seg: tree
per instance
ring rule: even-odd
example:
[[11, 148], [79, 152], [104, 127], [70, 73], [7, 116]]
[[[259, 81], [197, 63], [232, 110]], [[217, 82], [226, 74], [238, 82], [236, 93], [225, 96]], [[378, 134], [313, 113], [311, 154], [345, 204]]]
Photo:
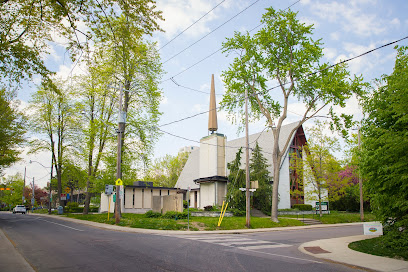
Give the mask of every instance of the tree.
[[17, 174], [13, 176], [8, 176], [3, 183], [4, 184], [0, 184], [0, 188], [8, 188], [11, 190], [6, 190], [0, 191], [1, 201], [2, 202], [3, 202], [7, 205], [16, 206], [14, 205], [22, 204], [23, 189], [23, 185], [24, 183], [21, 174]]
[[254, 181], [257, 180], [258, 182], [258, 189], [254, 192], [253, 197], [253, 206], [258, 209], [267, 214], [271, 211], [271, 196], [272, 190], [270, 173], [268, 169], [267, 159], [263, 156], [262, 151], [257, 141], [255, 147], [252, 152], [251, 161], [249, 166], [250, 170], [250, 180]]
[[105, 61], [102, 50], [98, 49], [94, 54], [86, 60], [88, 70], [86, 74], [76, 78], [78, 82], [76, 89], [79, 96], [79, 101], [76, 105], [77, 111], [81, 113], [81, 137], [83, 145], [79, 145], [77, 149], [80, 157], [85, 161], [87, 170], [86, 185], [86, 193], [84, 210], [84, 214], [88, 214], [93, 185], [96, 175], [102, 163], [103, 157], [106, 153], [109, 144], [113, 143], [112, 135], [114, 130], [113, 117], [116, 112], [115, 108], [117, 101], [116, 92], [105, 83], [111, 80], [112, 76], [106, 73], [104, 67]]
[[161, 158], [156, 159], [154, 163], [148, 168], [146, 175], [144, 179], [147, 181], [153, 181], [154, 185], [158, 186], [169, 187], [174, 187], [188, 159], [190, 152], [180, 152], [177, 156], [167, 155]]
[[227, 168], [229, 172], [228, 178], [229, 182], [227, 186], [227, 194], [226, 198], [228, 203], [229, 203], [229, 207], [243, 211], [245, 211], [246, 207], [246, 201], [245, 194], [238, 188], [245, 188], [246, 179], [245, 176], [245, 171], [242, 169], [240, 169], [241, 165], [242, 148], [240, 148], [236, 154], [235, 160], [227, 164]]
[[24, 142], [25, 140], [24, 136], [26, 131], [25, 127], [26, 123], [25, 122], [26, 120], [23, 114], [19, 112], [17, 108], [18, 104], [12, 100], [13, 95], [9, 92], [4, 89], [0, 89], [0, 175], [4, 168], [9, 166], [20, 159], [19, 155], [21, 152], [19, 148]]
[[373, 211], [381, 221], [387, 224], [391, 230], [389, 237], [393, 237], [395, 249], [405, 244], [405, 251], [408, 246], [408, 152], [407, 126], [408, 122], [408, 86], [407, 82], [408, 74], [408, 46], [396, 47], [397, 53], [394, 70], [391, 75], [385, 75], [380, 79], [376, 81], [377, 86], [368, 97], [363, 100], [363, 110], [365, 114], [362, 124], [362, 148], [360, 165], [364, 180], [364, 185], [370, 197]]
[[[331, 67], [326, 63], [320, 63], [323, 54], [320, 40], [315, 41], [312, 39], [313, 29], [311, 25], [307, 26], [296, 19], [297, 14], [289, 10], [276, 12], [273, 8], [268, 8], [262, 19], [264, 27], [253, 36], [237, 32], [223, 44], [223, 51], [229, 54], [233, 53], [237, 55], [228, 69], [222, 73], [227, 90], [220, 105], [231, 114], [238, 114], [233, 120], [244, 124], [244, 113], [243, 106], [245, 98], [244, 94], [247, 89], [252, 120], [266, 119], [267, 126], [273, 129], [273, 179], [272, 206], [271, 219], [277, 223], [279, 177], [281, 161], [290, 143], [291, 137], [301, 125], [318, 114], [325, 106], [331, 106], [328, 112], [334, 126], [339, 129], [351, 126], [352, 117], [344, 114], [338, 116], [333, 109], [333, 105], [345, 106], [345, 102], [352, 94], [361, 92], [360, 86], [361, 78], [355, 77], [351, 79], [344, 63]], [[287, 116], [289, 101], [295, 101], [305, 104], [305, 111], [298, 124], [289, 134], [283, 145], [279, 146], [280, 133], [282, 125]], [[268, 84], [278, 82], [277, 88], [268, 86]], [[275, 128], [274, 119], [278, 119]], [[278, 96], [278, 90], [282, 92]]]
[[[109, 24], [109, 20], [125, 14], [132, 21], [138, 21], [138, 30], [148, 34], [160, 29], [156, 20], [162, 20], [161, 11], [156, 11], [155, 1], [148, 0], [144, 1], [137, 0], [121, 1], [100, 0], [80, 1], [76, 0], [38, 1], [10, 0], [1, 0], [0, 5], [0, 74], [7, 78], [12, 82], [20, 83], [21, 79], [30, 78], [35, 74], [39, 74], [44, 78], [48, 78], [50, 72], [45, 66], [42, 55], [48, 52], [48, 47], [53, 38], [51, 34], [57, 32], [59, 36], [65, 37], [68, 41], [67, 49], [71, 51], [71, 55], [74, 60], [93, 37], [92, 29], [96, 29], [102, 24]], [[85, 29], [78, 26], [85, 25]]]
[[[56, 82], [53, 84], [43, 83], [32, 97], [30, 108], [33, 112], [30, 118], [33, 131], [46, 137], [35, 139], [30, 142], [31, 148], [30, 152], [33, 153], [43, 150], [47, 150], [51, 152], [52, 160], [52, 164], [56, 171], [58, 184], [57, 187], [59, 202], [61, 206], [63, 204], [60, 198], [62, 191], [62, 171], [66, 153], [73, 140], [75, 129], [77, 123], [75, 119], [75, 109], [71, 96], [70, 90], [64, 82]], [[57, 91], [53, 86], [58, 86]]]

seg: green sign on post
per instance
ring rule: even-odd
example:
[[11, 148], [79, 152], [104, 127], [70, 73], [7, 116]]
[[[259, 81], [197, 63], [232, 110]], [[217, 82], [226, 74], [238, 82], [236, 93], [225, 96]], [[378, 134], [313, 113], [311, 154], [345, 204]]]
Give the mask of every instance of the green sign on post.
[[117, 194], [113, 195], [113, 201], [115, 204], [116, 200], [116, 195]]

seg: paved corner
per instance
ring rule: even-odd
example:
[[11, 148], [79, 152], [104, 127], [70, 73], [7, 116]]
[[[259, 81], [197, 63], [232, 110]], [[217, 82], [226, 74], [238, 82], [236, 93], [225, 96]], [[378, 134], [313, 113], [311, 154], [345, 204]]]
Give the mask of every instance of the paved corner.
[[353, 236], [329, 239], [318, 240], [305, 243], [299, 246], [299, 250], [304, 253], [315, 257], [355, 266], [370, 269], [375, 271], [394, 272], [399, 272], [408, 271], [408, 262], [400, 260], [384, 257], [376, 256], [355, 251], [348, 248], [348, 244], [352, 242], [367, 239], [371, 238], [370, 237], [363, 235], [356, 235], [358, 236]]

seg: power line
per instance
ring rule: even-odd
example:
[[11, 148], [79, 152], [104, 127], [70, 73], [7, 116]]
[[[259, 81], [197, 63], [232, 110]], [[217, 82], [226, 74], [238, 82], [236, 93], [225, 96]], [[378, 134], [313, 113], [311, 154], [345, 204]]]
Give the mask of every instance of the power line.
[[[174, 78], [172, 78], [174, 77], [170, 78], [173, 83], [179, 87], [187, 89], [193, 91], [205, 94], [211, 94], [208, 92], [206, 92], [195, 89], [188, 87], [182, 85], [176, 82]], [[223, 94], [217, 93], [214, 95], [221, 95]]]
[[177, 38], [186, 31], [201, 20], [202, 19], [211, 12], [224, 2], [227, 0], [224, 0], [220, 2], [214, 7], [212, 9], [206, 13], [204, 15], [194, 22], [189, 26], [177, 35], [174, 37], [169, 41], [157, 50], [159, 51], [165, 47], [170, 43]]
[[[378, 50], [391, 45], [399, 42], [403, 40], [408, 39], [408, 36], [407, 36], [400, 39], [393, 41], [370, 50], [358, 55], [345, 60], [339, 62], [322, 69], [306, 74], [306, 75], [295, 78], [293, 80], [294, 83], [295, 82], [299, 80], [324, 71], [341, 64], [346, 63]], [[202, 112], [189, 116], [167, 123], [157, 126], [159, 127], [168, 126], [168, 125], [176, 123], [189, 119], [208, 113], [211, 110], [207, 110], [207, 111]], [[260, 91], [249, 95], [249, 96], [253, 96], [258, 94], [262, 94], [270, 91], [277, 88], [281, 87], [282, 86], [280, 85], [276, 85], [276, 86], [270, 88], [264, 91]], [[241, 98], [236, 100], [229, 103], [230, 104], [237, 103], [245, 99], [246, 98]], [[281, 85], [288, 85], [290, 83], [292, 83], [292, 81], [289, 81]], [[212, 110], [216, 110], [221, 108], [221, 106], [219, 106]]]
[[[163, 83], [170, 80], [175, 77], [176, 77], [190, 69], [207, 59], [211, 57], [222, 50], [222, 47], [208, 55], [200, 60], [193, 64], [176, 74], [171, 77], [164, 80], [160, 83]], [[249, 33], [253, 31], [265, 23], [260, 23], [262, 24], [259, 24], [247, 32], [249, 32]], [[290, 8], [302, 0], [298, 0], [283, 10], [286, 10]]]
[[182, 53], [196, 44], [214, 32], [232, 20], [255, 4], [261, 0], [257, 0], [251, 4], [241, 11], [226, 21], [214, 29], [210, 32], [205, 35], [198, 40], [193, 43], [182, 50], [165, 61], [162, 63], [164, 64]]

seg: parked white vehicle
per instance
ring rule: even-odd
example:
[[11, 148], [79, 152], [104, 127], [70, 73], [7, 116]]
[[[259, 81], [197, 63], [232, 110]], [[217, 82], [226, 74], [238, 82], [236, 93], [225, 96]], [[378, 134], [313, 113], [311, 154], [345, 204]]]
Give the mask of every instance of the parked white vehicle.
[[25, 214], [26, 212], [26, 207], [23, 205], [17, 205], [17, 206], [13, 208], [13, 214], [18, 213], [20, 213]]

